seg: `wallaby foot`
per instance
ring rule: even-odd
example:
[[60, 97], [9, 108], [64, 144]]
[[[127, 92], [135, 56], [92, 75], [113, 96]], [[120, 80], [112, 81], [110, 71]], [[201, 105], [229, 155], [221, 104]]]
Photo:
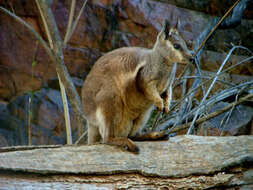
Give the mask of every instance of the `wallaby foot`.
[[139, 149], [137, 145], [135, 145], [135, 143], [131, 140], [127, 138], [122, 137], [119, 137], [115, 138], [110, 138], [107, 142], [103, 142], [106, 144], [120, 146], [118, 147], [124, 148], [124, 149], [134, 153], [139, 153]]
[[131, 137], [132, 140], [139, 141], [157, 140], [166, 139], [164, 138], [168, 137], [168, 134], [167, 133], [163, 131], [157, 132], [153, 131], [155, 132], [152, 132], [144, 134], [137, 135], [133, 137]]

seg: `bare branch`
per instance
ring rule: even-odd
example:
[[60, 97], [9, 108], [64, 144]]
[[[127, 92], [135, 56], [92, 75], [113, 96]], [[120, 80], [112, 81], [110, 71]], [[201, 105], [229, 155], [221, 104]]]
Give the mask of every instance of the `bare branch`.
[[55, 56], [53, 60], [53, 62], [56, 68], [56, 70], [60, 77], [59, 77], [66, 89], [67, 94], [72, 105], [78, 125], [79, 135], [81, 135], [83, 130], [84, 125], [86, 122], [82, 109], [81, 104], [82, 106], [81, 101], [79, 96], [73, 84], [70, 76], [64, 63], [64, 59], [62, 47], [62, 41], [52, 12], [50, 2], [46, 0], [40, 0], [38, 2], [43, 13], [45, 18], [46, 23], [47, 23], [52, 40], [54, 44], [54, 49], [53, 49]]
[[[199, 106], [203, 105], [203, 104], [205, 101], [210, 92], [213, 87], [215, 83], [218, 78], [218, 77], [222, 70], [225, 65], [232, 54], [232, 52], [236, 49], [241, 47], [239, 46], [234, 46], [230, 51], [225, 59], [217, 72], [217, 73], [210, 86], [209, 87], [209, 88], [203, 98]], [[194, 126], [194, 122], [195, 122], [199, 114], [200, 110], [199, 108], [196, 112], [190, 127], [187, 133], [188, 135], [191, 134]]]
[[[58, 71], [57, 74], [59, 82], [62, 99], [64, 110], [66, 132], [67, 140], [67, 144], [72, 144], [72, 138], [71, 129], [70, 118], [68, 106], [68, 102], [64, 85], [63, 85], [60, 77]], [[57, 51], [54, 47], [54, 43], [51, 36], [48, 25], [45, 18], [44, 12], [42, 11], [40, 3], [36, 0], [36, 3], [40, 13], [44, 26], [51, 49], [54, 49], [53, 51]]]
[[67, 144], [72, 144], [72, 133], [70, 120], [70, 116], [69, 111], [68, 102], [66, 94], [65, 88], [62, 82], [58, 73], [57, 74], [59, 81], [60, 88], [62, 99], [64, 110], [64, 116], [65, 122], [67, 142]]
[[[205, 76], [201, 75], [203, 76], [186, 76], [181, 78], [184, 79], [198, 78], [210, 80], [214, 78], [212, 77]], [[233, 83], [218, 79], [217, 78], [217, 82], [219, 82], [225, 84], [229, 86], [235, 86], [235, 84], [233, 84]], [[204, 84], [203, 82], [202, 84]]]
[[221, 29], [233, 28], [239, 25], [241, 22], [243, 15], [243, 14], [247, 7], [247, 5], [249, 1], [247, 0], [241, 0], [233, 10], [233, 12], [231, 16], [232, 17], [227, 18], [223, 21], [219, 27]]
[[[226, 89], [217, 94], [213, 95], [211, 98], [206, 101], [204, 105], [200, 105], [197, 107], [193, 109], [184, 115], [181, 119], [183, 122], [186, 118], [191, 117], [193, 117], [197, 110], [198, 109], [204, 110], [204, 107], [211, 105], [220, 101], [226, 98], [236, 94], [236, 92], [237, 94], [239, 89], [240, 91], [243, 87], [244, 90], [248, 88], [248, 87], [253, 85], [253, 81], [249, 81], [247, 82], [246, 82], [228, 89]], [[175, 125], [175, 122], [173, 127], [169, 129], [169, 133], [170, 131], [174, 131], [174, 128], [178, 128], [178, 125]], [[164, 124], [162, 124], [163, 128], [165, 128]], [[163, 121], [166, 123], [169, 121]], [[176, 105], [172, 106], [175, 107], [175, 106]]]
[[81, 140], [86, 136], [87, 136], [88, 132], [89, 131], [85, 131], [74, 144], [77, 145], [78, 145]]
[[205, 39], [201, 44], [195, 53], [196, 53], [196, 56], [200, 50], [204, 45], [206, 42], [210, 37], [213, 33], [223, 21], [229, 14], [240, 1], [241, 0], [237, 0], [234, 4], [234, 5], [230, 7], [230, 8], [220, 20], [216, 25], [211, 31]]
[[38, 0], [35, 0], [35, 1], [40, 13], [44, 27], [46, 32], [47, 38], [49, 42], [50, 48], [53, 49], [54, 45], [53, 47], [53, 43], [51, 35], [49, 31], [49, 29], [45, 19], [45, 17], [42, 10], [41, 11], [41, 7], [39, 3], [38, 4]]
[[[249, 57], [239, 62], [238, 63], [231, 66], [226, 69], [223, 69], [225, 70], [221, 72], [218, 76], [219, 76], [230, 70], [236, 66], [237, 66], [249, 61], [249, 60], [253, 59], [253, 56]], [[188, 97], [192, 92], [198, 90], [198, 89], [200, 86], [200, 85], [196, 87], [191, 89], [187, 94], [188, 95], [185, 95], [181, 101], [182, 101]], [[204, 84], [208, 82], [218, 75], [216, 73], [216, 75], [207, 80], [201, 83]], [[175, 104], [171, 109], [172, 110], [173, 110], [182, 102], [179, 102]], [[246, 48], [241, 46], [237, 46], [239, 47], [246, 50], [251, 51]], [[218, 79], [217, 80], [218, 82]]]
[[74, 22], [72, 27], [69, 33], [69, 34], [66, 39], [66, 43], [65, 41], [64, 39], [65, 44], [65, 46], [71, 37], [77, 25], [81, 15], [87, 2], [87, 0], [85, 0], [82, 6], [76, 19]]
[[76, 2], [76, 0], [72, 0], [70, 11], [68, 23], [67, 30], [64, 40], [63, 45], [65, 47], [67, 43], [69, 38], [70, 38], [69, 36], [72, 29], [72, 23], [74, 15], [75, 8]]
[[[244, 97], [239, 99], [239, 100], [229, 104], [229, 105], [222, 109], [209, 114], [195, 121], [195, 124], [200, 124], [208, 120], [217, 116], [218, 115], [223, 113], [236, 106], [237, 105], [238, 105], [252, 98], [253, 98], [253, 94], [249, 94]], [[192, 122], [189, 123], [184, 125], [182, 125], [176, 126], [176, 127], [170, 130], [169, 129], [169, 133], [172, 133], [177, 132], [181, 130], [186, 129], [192, 125]]]

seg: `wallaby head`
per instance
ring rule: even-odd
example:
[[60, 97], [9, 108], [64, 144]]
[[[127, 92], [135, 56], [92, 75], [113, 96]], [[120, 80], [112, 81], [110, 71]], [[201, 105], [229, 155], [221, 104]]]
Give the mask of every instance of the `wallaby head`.
[[177, 29], [179, 25], [179, 21], [177, 21], [176, 25], [172, 27], [170, 27], [169, 23], [166, 19], [165, 21], [161, 31], [160, 32], [157, 37], [157, 39], [153, 49], [155, 51], [163, 57], [171, 62], [184, 63], [188, 63], [193, 61], [193, 56], [190, 50], [188, 49], [184, 39], [181, 37]]

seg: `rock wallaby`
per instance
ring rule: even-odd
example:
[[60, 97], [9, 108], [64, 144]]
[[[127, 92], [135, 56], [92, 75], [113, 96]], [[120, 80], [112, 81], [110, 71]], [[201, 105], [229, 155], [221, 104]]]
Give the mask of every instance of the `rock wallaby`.
[[[158, 35], [153, 48], [149, 49], [138, 47], [128, 47], [120, 48], [105, 54], [97, 60], [87, 77], [83, 85], [82, 92], [82, 99], [84, 111], [88, 124], [88, 143], [90, 144], [98, 142], [102, 139], [102, 143], [119, 146], [133, 152], [138, 152], [138, 148], [130, 138], [135, 136], [143, 127], [146, 123], [155, 104], [159, 110], [168, 112], [170, 99], [168, 90], [169, 78], [172, 67], [174, 62], [183, 63], [187, 63], [192, 60], [192, 54], [188, 49], [184, 40], [179, 34], [176, 26], [170, 27], [168, 21], [165, 21], [162, 29]], [[160, 96], [165, 93], [165, 96]]]

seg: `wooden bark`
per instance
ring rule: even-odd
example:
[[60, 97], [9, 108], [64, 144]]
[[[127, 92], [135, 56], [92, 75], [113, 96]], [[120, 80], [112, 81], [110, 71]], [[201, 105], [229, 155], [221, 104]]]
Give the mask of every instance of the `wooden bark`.
[[65, 189], [69, 187], [73, 189], [142, 189], [202, 189], [222, 187], [224, 189], [238, 187], [252, 187], [253, 181], [253, 136], [227, 137], [176, 136], [167, 141], [151, 142], [139, 142], [137, 143], [140, 148], [140, 154], [135, 154], [124, 151], [116, 147], [101, 144], [95, 145], [52, 147], [27, 150], [10, 149], [0, 153], [0, 186], [9, 189], [16, 187], [23, 189], [30, 187], [45, 189]]

